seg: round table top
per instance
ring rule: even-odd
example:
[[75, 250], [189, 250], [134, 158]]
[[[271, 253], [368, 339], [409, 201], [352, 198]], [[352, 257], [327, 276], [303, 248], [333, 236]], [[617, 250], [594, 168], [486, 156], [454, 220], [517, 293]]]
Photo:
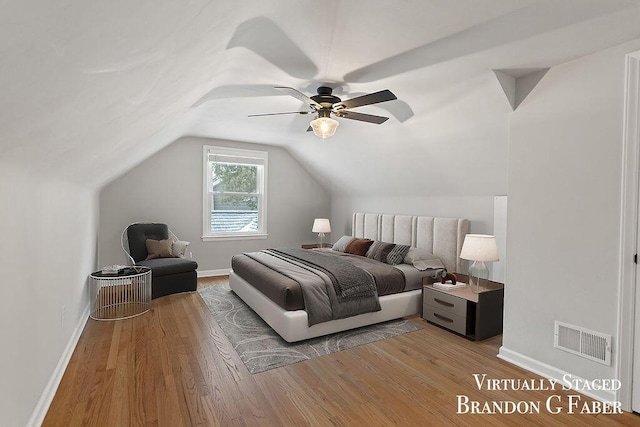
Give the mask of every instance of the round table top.
[[137, 275], [147, 273], [152, 270], [148, 267], [142, 266], [124, 266], [116, 271], [114, 268], [114, 272], [105, 273], [104, 270], [101, 270], [91, 273], [91, 276], [95, 278], [119, 278]]

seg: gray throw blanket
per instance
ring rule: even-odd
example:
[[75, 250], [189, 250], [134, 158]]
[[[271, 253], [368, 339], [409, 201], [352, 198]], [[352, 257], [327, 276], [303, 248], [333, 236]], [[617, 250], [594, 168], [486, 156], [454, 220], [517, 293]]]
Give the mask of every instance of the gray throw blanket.
[[376, 285], [373, 277], [366, 271], [340, 258], [328, 256], [320, 252], [301, 249], [271, 249], [270, 251], [278, 254], [288, 259], [300, 262], [308, 266], [322, 271], [330, 278], [337, 297], [340, 301], [357, 298], [363, 298], [375, 296], [377, 295]]
[[347, 260], [313, 251], [298, 249], [268, 249], [257, 252], [245, 253], [245, 255], [266, 266], [298, 282], [300, 285], [308, 318], [309, 326], [328, 321], [381, 310], [378, 298], [375, 280], [368, 271], [352, 265]]

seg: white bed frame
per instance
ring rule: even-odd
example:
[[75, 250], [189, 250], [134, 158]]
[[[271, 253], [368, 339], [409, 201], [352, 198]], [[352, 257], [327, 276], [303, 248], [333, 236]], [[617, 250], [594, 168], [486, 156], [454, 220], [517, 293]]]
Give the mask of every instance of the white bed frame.
[[[288, 311], [276, 304], [238, 275], [231, 271], [229, 282], [232, 290], [286, 341], [294, 342], [395, 319], [420, 313], [422, 304], [421, 289], [380, 297], [381, 311], [369, 313], [322, 323], [309, 327], [306, 310]], [[465, 271], [465, 263], [459, 256], [464, 239], [468, 231], [468, 220], [464, 219], [384, 214], [353, 213], [352, 235], [356, 237], [408, 245], [425, 249], [438, 256], [449, 272], [458, 272]]]

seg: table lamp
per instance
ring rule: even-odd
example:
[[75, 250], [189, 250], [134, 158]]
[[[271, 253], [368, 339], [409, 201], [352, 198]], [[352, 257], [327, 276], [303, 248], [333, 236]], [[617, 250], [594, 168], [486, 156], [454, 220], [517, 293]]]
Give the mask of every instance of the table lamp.
[[323, 246], [323, 241], [325, 233], [330, 233], [331, 231], [329, 219], [323, 218], [316, 218], [313, 223], [312, 232], [318, 233], [320, 242], [320, 248], [324, 247]]
[[480, 285], [482, 280], [488, 280], [489, 272], [485, 262], [499, 261], [499, 259], [495, 237], [491, 235], [466, 234], [461, 251], [460, 258], [473, 261], [469, 269], [469, 282], [472, 292], [479, 293], [485, 289]]

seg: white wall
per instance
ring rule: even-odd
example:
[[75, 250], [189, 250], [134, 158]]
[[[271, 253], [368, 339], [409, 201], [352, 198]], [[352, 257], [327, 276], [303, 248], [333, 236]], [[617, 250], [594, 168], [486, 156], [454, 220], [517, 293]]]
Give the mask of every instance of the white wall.
[[[201, 271], [229, 269], [232, 255], [245, 251], [259, 250], [269, 247], [297, 247], [304, 242], [316, 242], [318, 237], [311, 232], [314, 217], [328, 217], [330, 213], [330, 200], [327, 192], [286, 150], [277, 147], [190, 137], [185, 137], [176, 141], [104, 187], [100, 193], [99, 266], [126, 262], [120, 246], [121, 233], [128, 224], [139, 221], [165, 222], [179, 238], [191, 242], [190, 248]], [[202, 242], [202, 159], [203, 145], [216, 145], [267, 151], [269, 155], [268, 178], [268, 239]]]
[[[494, 221], [493, 208], [495, 195], [507, 194], [508, 132], [508, 119], [511, 108], [494, 74], [488, 71], [460, 85], [450, 98], [406, 121], [399, 130], [394, 130], [383, 143], [365, 138], [361, 140], [342, 142], [346, 155], [336, 159], [331, 166], [336, 172], [332, 174], [332, 221], [335, 225], [334, 239], [351, 232], [351, 215], [354, 211], [465, 218], [470, 221], [470, 232], [492, 234]], [[352, 153], [354, 144], [361, 150], [359, 154]], [[419, 91], [412, 96], [431, 96]], [[384, 131], [383, 127], [374, 130], [379, 133]]]
[[88, 316], [88, 276], [95, 267], [95, 245], [97, 230], [97, 203], [93, 192], [65, 182], [5, 165], [0, 165], [0, 197], [2, 204], [0, 215], [4, 248], [0, 263], [2, 274], [2, 297], [0, 301], [0, 340], [3, 346], [0, 355], [0, 426], [26, 426], [33, 413], [32, 422], [37, 423], [44, 414], [52, 397], [76, 338]]
[[558, 372], [567, 372], [587, 379], [614, 378], [615, 369], [553, 348], [554, 319], [604, 333], [613, 335], [613, 352], [618, 351], [616, 334], [620, 237], [622, 141], [625, 54], [639, 49], [639, 40], [552, 68], [512, 116], [510, 129], [511, 137], [509, 161], [509, 197], [504, 332], [501, 354], [527, 358], [533, 367], [549, 366]]

